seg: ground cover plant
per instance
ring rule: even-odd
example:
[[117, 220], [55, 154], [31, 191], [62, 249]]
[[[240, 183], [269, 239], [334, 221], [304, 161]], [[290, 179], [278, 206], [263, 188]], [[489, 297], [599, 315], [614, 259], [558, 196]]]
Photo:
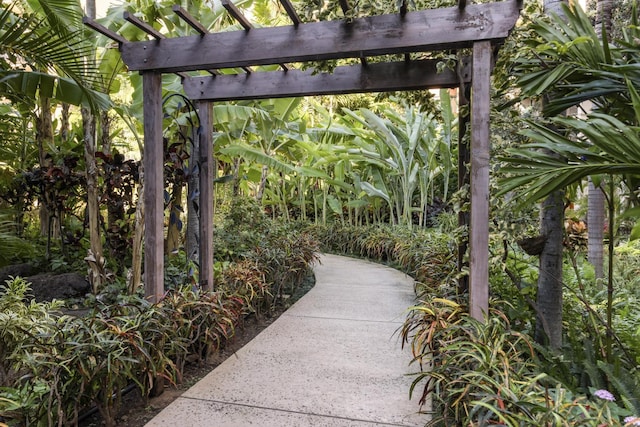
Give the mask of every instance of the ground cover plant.
[[[162, 388], [163, 382], [180, 383], [187, 363], [201, 363], [224, 346], [247, 315], [266, 315], [287, 297], [296, 292], [316, 258], [317, 244], [308, 235], [289, 229], [281, 230], [274, 224], [269, 224], [262, 231], [250, 233], [251, 239], [238, 244], [245, 247], [230, 258], [227, 252], [217, 278], [218, 284], [214, 293], [201, 292], [192, 282], [188, 269], [168, 268], [174, 275], [168, 282], [167, 294], [156, 304], [151, 304], [138, 294], [126, 295], [121, 288], [91, 297], [86, 303], [88, 312], [82, 315], [65, 314], [63, 301], [38, 303], [31, 300], [29, 284], [20, 278], [12, 279], [0, 288], [2, 362], [0, 368], [0, 413], [7, 425], [76, 425], [83, 412], [95, 405], [107, 425], [115, 425], [123, 391], [134, 386], [146, 398]], [[259, 210], [253, 209], [257, 222], [271, 223]], [[240, 236], [239, 230], [228, 223], [229, 228], [219, 233]], [[245, 215], [242, 223], [246, 227], [252, 219]], [[247, 206], [255, 206], [250, 202], [243, 202]]]
[[[141, 77], [124, 71], [117, 53], [106, 40], [83, 34], [79, 4], [71, 1], [3, 1], [0, 13], [0, 189], [0, 265], [34, 259], [49, 271], [91, 271], [93, 289], [88, 316], [65, 315], [59, 303], [24, 303], [29, 287], [17, 278], [2, 289], [0, 360], [0, 412], [13, 423], [73, 424], [85, 405], [95, 405], [111, 423], [120, 401], [117, 391], [132, 384], [146, 395], [162, 380], [179, 382], [187, 362], [201, 360], [221, 346], [245, 314], [263, 315], [296, 290], [314, 256], [316, 238], [324, 250], [366, 257], [396, 266], [417, 279], [418, 304], [411, 309], [401, 335], [414, 352], [415, 381], [412, 391], [433, 402], [435, 425], [637, 425], [639, 409], [640, 318], [638, 314], [638, 178], [640, 103], [637, 12], [630, 1], [597, 1], [594, 17], [575, 8], [564, 9], [564, 18], [547, 20], [537, 2], [524, 3], [523, 25], [507, 40], [496, 65], [492, 142], [499, 161], [493, 164], [490, 258], [491, 311], [484, 324], [466, 316], [465, 269], [457, 270], [457, 253], [467, 231], [456, 226], [467, 210], [465, 186], [454, 194], [458, 133], [465, 134], [464, 116], [468, 94], [449, 91], [218, 103], [214, 106], [216, 175], [215, 294], [203, 294], [197, 289], [198, 161], [193, 158], [201, 129], [195, 107], [182, 95], [178, 76], [164, 75], [164, 110], [166, 243], [165, 299], [154, 306], [140, 298], [144, 184], [141, 178]], [[548, 238], [538, 200], [557, 190], [559, 214], [554, 233], [560, 267], [551, 279], [559, 288], [551, 303], [540, 302], [540, 277], [549, 272], [538, 257]], [[168, 36], [187, 34], [187, 24], [171, 18], [174, 0], [136, 1], [136, 15]], [[204, 0], [188, 2], [186, 10], [213, 33], [229, 25], [224, 10]], [[336, 2], [301, 0], [295, 3], [307, 20], [344, 17]], [[132, 41], [147, 36], [121, 19], [126, 2], [110, 8], [101, 23]], [[264, 0], [233, 2], [265, 26], [285, 16]], [[587, 180], [606, 197], [606, 224], [584, 219], [593, 198], [584, 194]], [[352, 16], [393, 12], [407, 2], [359, 3]], [[605, 242], [606, 274], [596, 272], [605, 264], [584, 253], [588, 244], [602, 250]], [[409, 2], [411, 7], [455, 6], [455, 0]], [[563, 317], [554, 324], [544, 318], [550, 305]], [[604, 10], [613, 3], [618, 7], [608, 24]], [[449, 53], [441, 58], [443, 68], [459, 59]], [[551, 330], [562, 340], [549, 342]]]
[[[586, 273], [570, 271], [565, 280], [569, 291], [565, 302], [567, 343], [560, 352], [553, 351], [535, 342], [532, 325], [535, 321], [535, 312], [527, 302], [531, 286], [515, 283], [505, 270], [516, 270], [521, 280], [535, 280], [536, 268], [527, 254], [520, 248], [505, 254], [504, 262], [493, 267], [491, 312], [484, 322], [469, 317], [465, 293], [459, 293], [453, 248], [457, 245], [451, 234], [444, 234], [434, 229], [410, 231], [403, 227], [354, 227], [335, 225], [310, 227], [323, 243], [322, 250], [367, 258], [392, 265], [414, 276], [417, 280], [418, 303], [410, 309], [405, 323], [399, 334], [415, 356], [411, 363], [414, 379], [410, 393], [420, 395], [429, 425], [565, 425], [570, 426], [633, 425], [640, 408], [640, 397], [637, 393], [639, 381], [637, 366], [640, 352], [634, 333], [640, 326], [635, 316], [628, 316], [637, 300], [637, 291], [631, 280], [619, 288], [620, 298], [617, 302], [617, 320], [612, 332], [616, 336], [614, 350], [619, 356], [614, 363], [608, 363], [604, 349], [606, 304], [592, 303], [602, 299], [603, 289], [598, 290], [594, 277], [588, 280], [589, 266], [583, 260], [577, 262], [586, 268]], [[636, 268], [636, 262], [628, 258], [617, 265], [621, 268], [615, 280], [621, 280]], [[618, 248], [621, 253], [635, 253], [635, 244]], [[493, 249], [498, 253], [504, 246], [502, 240], [494, 239]]]

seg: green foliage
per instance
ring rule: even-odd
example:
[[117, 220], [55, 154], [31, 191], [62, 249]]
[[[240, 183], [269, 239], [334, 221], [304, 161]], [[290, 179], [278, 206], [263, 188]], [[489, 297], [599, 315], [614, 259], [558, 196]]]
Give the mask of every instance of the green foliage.
[[[545, 374], [545, 361], [540, 359], [531, 337], [514, 330], [504, 313], [494, 310], [481, 322], [469, 316], [465, 307], [451, 300], [434, 298], [420, 301], [420, 305], [413, 307], [401, 331], [403, 342], [410, 345], [414, 357], [413, 361], [419, 368], [411, 387], [411, 393], [422, 387], [421, 402], [434, 415], [428, 425], [441, 426], [478, 425], [498, 424], [505, 426], [539, 425], [552, 426], [623, 426], [626, 422], [621, 418], [635, 413], [625, 408], [629, 394], [622, 395], [622, 404], [616, 404], [614, 395], [603, 389], [591, 388], [588, 393], [574, 393], [570, 388]], [[612, 382], [618, 377], [610, 376]]]
[[[233, 231], [246, 230], [249, 241], [218, 276], [216, 293], [201, 292], [174, 266], [176, 280], [160, 303], [151, 304], [139, 295], [126, 296], [117, 283], [90, 299], [91, 311], [82, 317], [62, 315], [60, 303], [28, 303], [29, 285], [21, 279], [15, 279], [0, 289], [0, 412], [11, 425], [76, 425], [79, 413], [91, 405], [97, 407], [107, 426], [115, 426], [123, 389], [132, 384], [147, 397], [160, 381], [180, 382], [187, 361], [201, 362], [218, 350], [233, 334], [246, 314], [267, 312], [296, 290], [316, 259], [317, 244], [308, 235], [289, 227], [273, 228], [260, 213], [255, 203], [239, 202], [227, 222]], [[245, 222], [239, 206], [245, 214], [250, 212], [265, 223], [256, 236], [248, 236], [251, 226]]]
[[274, 304], [279, 303], [284, 295], [290, 295], [294, 293], [308, 274], [309, 268], [317, 259], [318, 243], [310, 234], [296, 228], [294, 224], [268, 220], [264, 214], [259, 203], [252, 199], [244, 198], [236, 198], [225, 208], [223, 224], [215, 234], [216, 257], [219, 262], [227, 261], [230, 268], [223, 269], [221, 276], [224, 292], [237, 294], [244, 299], [251, 311], [260, 312], [270, 310]]
[[[509, 177], [502, 180], [501, 193], [507, 193], [517, 188], [527, 193], [520, 201], [525, 203], [537, 200], [557, 190], [579, 182], [586, 177], [610, 174], [628, 176], [638, 174], [639, 143], [635, 127], [640, 121], [640, 98], [637, 93], [640, 81], [636, 67], [630, 65], [638, 62], [639, 50], [636, 41], [639, 35], [637, 26], [629, 26], [621, 39], [610, 45], [606, 33], [599, 39], [589, 18], [577, 4], [570, 8], [565, 7], [566, 22], [556, 16], [549, 22], [541, 20], [532, 26], [539, 38], [532, 38], [529, 42], [530, 55], [524, 55], [515, 62], [516, 73], [523, 97], [545, 96], [552, 100], [545, 104], [544, 114], [557, 115], [568, 108], [591, 100], [595, 109], [586, 119], [555, 117], [544, 123], [536, 119], [527, 121], [523, 134], [530, 139], [531, 143], [509, 150], [510, 157], [504, 159], [509, 165], [501, 170]], [[628, 187], [636, 188], [632, 181]]]
[[4, 266], [17, 259], [22, 259], [33, 256], [34, 252], [33, 248], [30, 243], [16, 235], [15, 224], [14, 222], [8, 219], [8, 215], [4, 215], [0, 214], [0, 267]]
[[456, 244], [451, 235], [425, 229], [419, 229], [409, 230], [403, 227], [379, 226], [360, 227], [335, 225], [328, 226], [314, 225], [308, 229], [322, 244], [321, 250], [364, 257], [381, 262], [385, 262], [397, 267], [406, 272], [417, 280], [417, 291], [419, 295], [429, 289], [438, 289], [444, 292], [450, 292], [449, 288], [453, 283], [457, 269], [454, 249]]
[[[68, 7], [62, 3], [58, 3], [64, 10], [59, 9], [53, 14], [51, 8], [54, 3], [44, 2], [34, 2], [34, 13], [15, 14], [11, 4], [4, 4], [0, 10], [0, 51], [3, 55], [0, 61], [0, 93], [14, 101], [31, 102], [39, 96], [58, 99], [62, 102], [78, 105], [84, 104], [107, 109], [110, 105], [109, 98], [91, 88], [96, 85], [96, 70], [87, 65], [84, 58], [90, 57], [94, 47], [82, 34], [81, 17], [82, 13], [78, 3], [67, 3]], [[70, 20], [63, 23], [64, 18]]]

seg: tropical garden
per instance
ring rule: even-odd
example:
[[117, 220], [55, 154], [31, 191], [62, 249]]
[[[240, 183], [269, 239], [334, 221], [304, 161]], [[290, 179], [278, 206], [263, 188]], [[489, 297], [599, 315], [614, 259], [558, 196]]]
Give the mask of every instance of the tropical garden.
[[[79, 272], [88, 277], [87, 296], [43, 301], [26, 278], [14, 276], [0, 286], [0, 425], [78, 425], [87, 409], [96, 408], [107, 426], [116, 425], [123, 390], [135, 388], [148, 398], [166, 383], [180, 383], [188, 363], [201, 363], [223, 346], [247, 316], [266, 316], [301, 289], [319, 250], [365, 257], [400, 268], [415, 277], [417, 299], [398, 335], [412, 353], [413, 384], [406, 395], [418, 395], [425, 406], [425, 424], [448, 426], [640, 425], [640, 323], [638, 275], [640, 268], [640, 203], [638, 196], [640, 169], [640, 26], [635, 2], [604, 0], [568, 5], [560, 1], [524, 2], [521, 21], [501, 50], [493, 72], [490, 255], [490, 309], [483, 321], [469, 316], [465, 244], [469, 230], [459, 224], [469, 209], [467, 184], [457, 182], [465, 167], [456, 160], [469, 139], [467, 93], [448, 90], [217, 103], [214, 107], [215, 198], [214, 293], [198, 288], [198, 169], [195, 157], [200, 126], [197, 110], [182, 92], [179, 76], [164, 75], [165, 297], [154, 305], [144, 298], [142, 254], [144, 178], [142, 136], [142, 78], [126, 70], [112, 41], [82, 26], [83, 15], [96, 18], [96, 1], [54, 0], [1, 1], [0, 22], [0, 266], [28, 263], [40, 272]], [[164, 34], [179, 36], [190, 29], [172, 13], [173, 0], [137, 0], [111, 5], [97, 21], [129, 40], [143, 40], [146, 34], [121, 18], [128, 10]], [[180, 5], [210, 31], [241, 28], [216, 0], [193, 0]], [[234, 4], [250, 15], [255, 25], [287, 25], [279, 3], [267, 0], [239, 0]], [[293, 3], [303, 21], [346, 19], [337, 1], [301, 0]], [[347, 18], [395, 12], [406, 2], [359, 2]], [[415, 0], [407, 5], [415, 9], [455, 6], [454, 0]], [[445, 52], [433, 55], [446, 69], [464, 52]], [[331, 70], [335, 62], [313, 64], [320, 70]]]

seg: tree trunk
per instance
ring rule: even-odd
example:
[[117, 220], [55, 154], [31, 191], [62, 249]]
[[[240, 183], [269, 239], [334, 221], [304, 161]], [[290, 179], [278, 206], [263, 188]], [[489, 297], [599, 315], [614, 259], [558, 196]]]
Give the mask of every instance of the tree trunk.
[[96, 0], [86, 0], [85, 3], [85, 14], [92, 19], [96, 19]]
[[[40, 113], [36, 118], [36, 136], [38, 147], [40, 166], [45, 173], [48, 168], [52, 166], [52, 160], [48, 155], [47, 150], [47, 146], [54, 146], [53, 126], [52, 122], [51, 103], [49, 98], [40, 98]], [[55, 209], [55, 196], [48, 185], [43, 185], [39, 203], [40, 229], [40, 234], [47, 238], [46, 258], [48, 259], [50, 255], [50, 248], [51, 240], [59, 236], [59, 219], [56, 214]]]
[[200, 163], [199, 159], [200, 145], [200, 138], [198, 134], [197, 128], [194, 128], [192, 134], [193, 145], [191, 149], [189, 164], [189, 168], [190, 172], [188, 180], [187, 215], [186, 246], [186, 254], [189, 259], [196, 262], [199, 260], [199, 249], [200, 219], [199, 215], [200, 173]]
[[[548, 196], [543, 202], [541, 208], [541, 235], [545, 236], [546, 242], [540, 255], [538, 285], [536, 302], [538, 309], [536, 321], [535, 338], [538, 343], [546, 343], [553, 349], [559, 349], [562, 345], [562, 281], [563, 261], [562, 257], [564, 230], [564, 191], [556, 191]], [[564, 15], [561, 6], [564, 0], [544, 0], [544, 10], [546, 14]]]
[[102, 111], [100, 114], [100, 133], [101, 151], [107, 155], [111, 153], [111, 137], [110, 133], [111, 125], [111, 118], [109, 115], [109, 111]]
[[611, 39], [612, 27], [612, 12], [614, 7], [616, 3], [615, 0], [598, 0], [596, 7], [595, 30], [599, 36], [602, 36], [602, 29], [605, 28], [608, 38]]
[[70, 105], [65, 103], [64, 102], [61, 106], [60, 132], [61, 141], [65, 142], [68, 140], [70, 128], [69, 118], [70, 116]]
[[588, 260], [594, 267], [596, 280], [604, 277], [603, 266], [604, 226], [605, 222], [605, 196], [601, 188], [594, 185], [593, 181], [589, 177], [588, 184], [588, 206], [587, 215], [588, 237]]
[[565, 194], [561, 191], [557, 191], [548, 196], [541, 205], [541, 234], [547, 238], [540, 257], [537, 302], [538, 311], [536, 323], [535, 338], [538, 343], [548, 344], [552, 349], [559, 349], [562, 345], [562, 265], [564, 209], [563, 199]]
[[[97, 186], [98, 176], [95, 153], [96, 151], [96, 124], [95, 117], [92, 111], [86, 107], [82, 107], [81, 111], [84, 133], [83, 137], [84, 141], [84, 153], [86, 172], [87, 206], [87, 210], [89, 221], [89, 227], [90, 247], [88, 255], [85, 259], [89, 265], [88, 279], [92, 286], [93, 292], [97, 294], [101, 289], [104, 283], [104, 272], [105, 260], [103, 256], [103, 250], [100, 229], [100, 223], [99, 200]], [[85, 13], [89, 18], [96, 19], [96, 4], [95, 0], [86, 0]]]
[[144, 169], [141, 161], [139, 172], [140, 181], [135, 216], [134, 233], [132, 247], [132, 264], [131, 273], [128, 279], [128, 286], [129, 294], [134, 294], [141, 285], [142, 271], [143, 248], [144, 228]]
[[[605, 196], [601, 188], [595, 186], [589, 177], [588, 186], [588, 206], [587, 215], [588, 237], [588, 260], [594, 267], [596, 280], [604, 277], [603, 266], [603, 255], [605, 216]], [[603, 28], [609, 39], [611, 35], [612, 25], [612, 11], [614, 4], [614, 0], [598, 0], [596, 7], [595, 30], [600, 38], [603, 34]]]
[[89, 263], [89, 282], [92, 284], [93, 292], [98, 293], [101, 289], [104, 283], [104, 269], [105, 261], [103, 255], [103, 250], [100, 229], [100, 221], [99, 200], [97, 186], [97, 177], [98, 177], [95, 153], [96, 149], [96, 143], [95, 138], [96, 128], [95, 117], [90, 109], [83, 107], [81, 110], [84, 133], [84, 152], [86, 172], [87, 210], [89, 221], [90, 253], [86, 259]]

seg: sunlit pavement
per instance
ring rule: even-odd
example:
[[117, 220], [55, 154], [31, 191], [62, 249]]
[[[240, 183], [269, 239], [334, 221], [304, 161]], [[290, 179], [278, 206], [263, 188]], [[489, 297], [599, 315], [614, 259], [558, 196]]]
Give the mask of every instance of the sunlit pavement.
[[409, 351], [400, 349], [399, 331], [409, 306], [414, 304], [413, 282], [410, 277], [393, 269], [364, 261], [333, 255], [321, 255], [321, 264], [315, 267], [316, 286], [265, 330], [161, 412], [146, 426], [210, 426], [214, 427], [247, 426], [273, 427], [288, 426], [423, 426], [428, 419], [417, 413], [419, 407], [416, 399], [409, 401], [409, 389], [412, 378], [406, 374], [415, 371]]

